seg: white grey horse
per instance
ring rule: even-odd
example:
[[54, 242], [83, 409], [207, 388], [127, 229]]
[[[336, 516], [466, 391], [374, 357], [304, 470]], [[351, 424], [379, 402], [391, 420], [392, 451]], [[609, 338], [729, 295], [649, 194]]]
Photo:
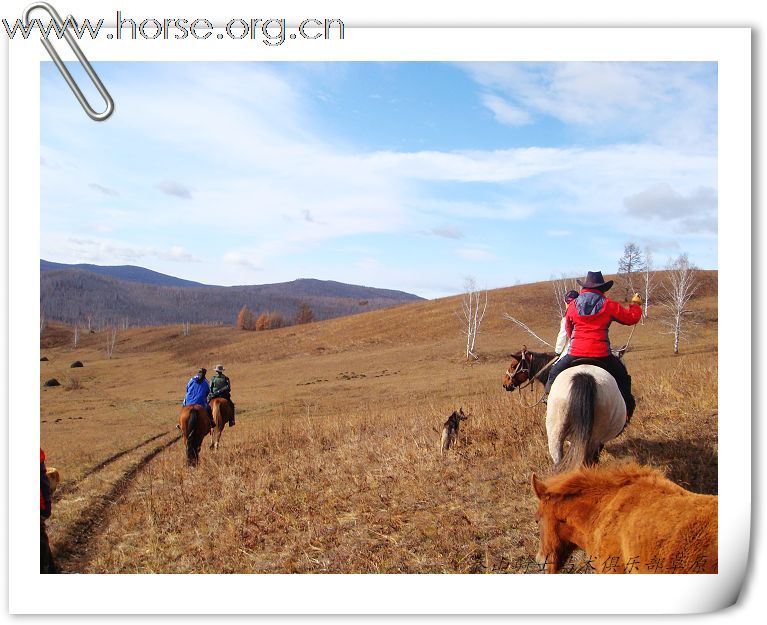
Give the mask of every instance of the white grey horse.
[[[569, 368], [558, 375], [553, 384], [547, 401], [546, 425], [549, 451], [558, 472], [573, 470], [584, 464], [596, 464], [604, 443], [618, 436], [623, 430], [627, 422], [626, 406], [615, 380], [608, 372], [597, 366], [584, 364]], [[570, 442], [567, 452], [563, 452], [565, 439]]]

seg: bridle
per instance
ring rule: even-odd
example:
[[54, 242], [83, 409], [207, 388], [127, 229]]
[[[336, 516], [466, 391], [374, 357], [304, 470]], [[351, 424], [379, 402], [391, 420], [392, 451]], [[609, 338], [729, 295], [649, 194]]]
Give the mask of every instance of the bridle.
[[[557, 355], [539, 370], [534, 376], [530, 377], [532, 360], [532, 353], [527, 351], [524, 345], [518, 362], [512, 373], [509, 367], [504, 373], [510, 377], [510, 385], [504, 387], [507, 391], [520, 390], [520, 402], [528, 408], [535, 407], [543, 401], [545, 394], [533, 404], [528, 404], [521, 399], [521, 390], [533, 384], [537, 378], [553, 364], [561, 356]], [[518, 383], [515, 378], [522, 374], [526, 374], [526, 379]]]
[[[523, 388], [523, 384], [530, 381], [530, 360], [528, 360], [528, 354], [529, 354], [523, 346], [519, 360], [513, 372], [510, 371], [510, 366], [504, 373], [508, 375], [511, 383], [509, 389], [507, 386], [507, 390], [513, 390], [519, 388]], [[521, 375], [526, 374], [528, 378], [519, 382], [516, 380], [517, 376]], [[529, 358], [533, 358], [530, 353]]]

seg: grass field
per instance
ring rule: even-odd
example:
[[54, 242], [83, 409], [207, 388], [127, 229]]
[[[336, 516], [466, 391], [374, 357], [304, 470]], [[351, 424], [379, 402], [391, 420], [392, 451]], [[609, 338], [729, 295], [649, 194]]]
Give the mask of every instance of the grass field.
[[[268, 332], [244, 332], [226, 327], [193, 326], [186, 337], [179, 326], [120, 330], [112, 359], [106, 357], [106, 333], [85, 334], [74, 350], [71, 327], [50, 326], [41, 337], [41, 382], [55, 376], [63, 386], [41, 390], [41, 446], [63, 477], [48, 527], [54, 553], [66, 572], [115, 573], [331, 572], [338, 573], [495, 573], [524, 571], [537, 546], [534, 497], [529, 486], [530, 473], [547, 474], [553, 467], [547, 453], [543, 406], [524, 408], [518, 393], [505, 393], [500, 382], [510, 354], [524, 345], [541, 352], [546, 348], [502, 316], [506, 312], [520, 319], [553, 344], [558, 325], [549, 283], [494, 290], [478, 342], [479, 360], [470, 366], [463, 357], [463, 341], [455, 314], [461, 298], [449, 298]], [[651, 307], [650, 318], [636, 329], [626, 358], [638, 405], [629, 429], [605, 447], [601, 461], [627, 457], [664, 469], [670, 479], [698, 493], [717, 493], [717, 273], [707, 272], [694, 306], [699, 323], [676, 357]], [[236, 428], [226, 428], [219, 451], [209, 451], [206, 437], [198, 468], [188, 469], [175, 425], [186, 382], [201, 365], [211, 370], [218, 361], [226, 365], [238, 411]], [[471, 416], [461, 425], [461, 446], [441, 456], [438, 431], [451, 411], [461, 407]], [[613, 344], [625, 343], [630, 329], [615, 324], [610, 332]], [[541, 392], [538, 388], [522, 400], [532, 403]], [[85, 367], [68, 368], [78, 358]]]

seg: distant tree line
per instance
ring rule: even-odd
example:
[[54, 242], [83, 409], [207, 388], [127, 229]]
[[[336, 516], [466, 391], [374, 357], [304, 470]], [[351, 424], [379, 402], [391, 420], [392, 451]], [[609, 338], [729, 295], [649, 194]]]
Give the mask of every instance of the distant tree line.
[[110, 327], [126, 328], [132, 326], [182, 324], [238, 324], [239, 313], [245, 305], [254, 315], [254, 327], [260, 318], [265, 327], [303, 323], [389, 307], [418, 299], [405, 293], [318, 281], [299, 281], [284, 284], [235, 287], [169, 287], [123, 281], [81, 270], [59, 270], [42, 272], [40, 280], [41, 298], [41, 331], [45, 321], [59, 321], [95, 330]]

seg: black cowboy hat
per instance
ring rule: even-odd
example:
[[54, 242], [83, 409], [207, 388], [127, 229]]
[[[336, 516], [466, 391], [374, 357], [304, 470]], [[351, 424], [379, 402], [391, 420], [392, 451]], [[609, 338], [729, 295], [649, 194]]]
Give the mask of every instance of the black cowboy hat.
[[584, 281], [576, 280], [577, 283], [584, 288], [596, 289], [606, 293], [613, 285], [614, 280], [605, 281], [601, 272], [600, 271], [594, 272], [589, 271]]

